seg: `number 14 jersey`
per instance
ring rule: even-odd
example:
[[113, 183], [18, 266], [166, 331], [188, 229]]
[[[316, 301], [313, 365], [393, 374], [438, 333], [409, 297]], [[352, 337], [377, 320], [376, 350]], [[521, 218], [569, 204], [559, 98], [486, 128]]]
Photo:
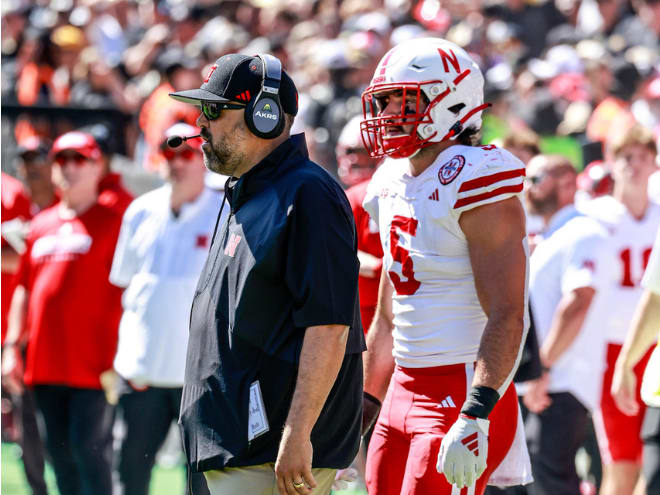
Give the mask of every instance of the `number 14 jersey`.
[[466, 239], [458, 223], [461, 213], [476, 207], [514, 197], [521, 199], [525, 171], [524, 164], [507, 151], [494, 146], [474, 147], [454, 145], [440, 153], [433, 164], [417, 176], [411, 176], [408, 159], [387, 159], [375, 173], [367, 190], [363, 205], [378, 226], [384, 254], [383, 267], [393, 285], [394, 342], [393, 353], [397, 365], [413, 368], [437, 366], [475, 361], [481, 338], [487, 319], [477, 297]]

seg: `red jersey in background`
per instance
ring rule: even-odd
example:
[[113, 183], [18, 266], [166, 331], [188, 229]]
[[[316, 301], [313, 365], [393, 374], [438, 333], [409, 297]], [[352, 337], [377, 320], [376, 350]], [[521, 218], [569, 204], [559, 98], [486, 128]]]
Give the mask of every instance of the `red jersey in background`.
[[366, 334], [373, 319], [377, 303], [383, 253], [377, 224], [372, 220], [362, 205], [370, 180], [366, 180], [349, 188], [346, 192], [355, 220], [358, 239], [358, 249], [381, 259], [381, 263], [378, 267], [373, 277], [367, 277], [360, 275], [358, 280], [361, 317], [363, 329]]
[[[4, 223], [18, 218], [25, 221], [29, 220], [31, 216], [30, 209], [30, 200], [26, 190], [21, 182], [13, 177], [3, 172], [1, 175], [1, 190], [0, 194], [1, 204], [1, 221]], [[3, 267], [1, 278], [1, 340], [3, 345], [7, 329], [7, 317], [15, 286], [14, 278], [16, 274], [9, 272], [5, 272], [5, 267]], [[3, 235], [1, 243], [3, 249], [10, 247]]]
[[22, 257], [17, 279], [29, 292], [27, 319], [28, 344], [25, 374], [26, 385], [53, 384], [84, 388], [101, 388], [99, 377], [102, 372], [111, 368], [116, 349], [118, 325], [121, 314], [121, 289], [110, 284], [108, 278], [123, 214], [115, 209], [97, 203], [78, 216], [70, 219], [62, 219], [60, 206], [56, 206], [43, 211], [32, 220], [27, 240], [27, 248]]

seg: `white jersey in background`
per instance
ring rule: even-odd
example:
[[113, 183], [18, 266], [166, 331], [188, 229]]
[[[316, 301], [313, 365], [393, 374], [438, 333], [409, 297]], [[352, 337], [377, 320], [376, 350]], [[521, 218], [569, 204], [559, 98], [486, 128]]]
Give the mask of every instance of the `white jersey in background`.
[[605, 337], [608, 342], [622, 344], [628, 331], [633, 314], [642, 293], [640, 282], [649, 259], [656, 233], [660, 224], [660, 205], [651, 201], [643, 219], [637, 219], [632, 216], [624, 205], [611, 196], [604, 196], [580, 205], [580, 209], [589, 216], [599, 221], [607, 230], [609, 235], [600, 251], [601, 261], [598, 267], [603, 269], [601, 282], [602, 292], [593, 302], [593, 306], [585, 322], [585, 326], [594, 325]]
[[[475, 361], [487, 318], [478, 300], [466, 240], [458, 222], [461, 213], [476, 207], [514, 197], [521, 198], [525, 165], [507, 151], [494, 146], [474, 147], [455, 145], [440, 153], [433, 164], [416, 177], [410, 175], [408, 159], [387, 159], [376, 172], [367, 190], [364, 207], [378, 224], [384, 253], [383, 264], [394, 287], [393, 304], [394, 324], [393, 337], [394, 341], [393, 354], [397, 365], [411, 368], [430, 367]], [[528, 326], [528, 318], [526, 313], [525, 332]]]
[[[183, 386], [191, 306], [197, 282], [207, 256], [222, 197], [219, 192], [206, 188], [195, 201], [183, 205], [177, 217], [173, 215], [170, 206], [171, 186], [168, 184], [134, 199], [124, 215], [109, 280], [115, 285], [126, 288], [122, 296], [123, 314], [120, 322], [118, 347], [114, 362], [115, 369], [122, 377], [139, 385], [150, 385], [164, 387], [179, 387]], [[225, 207], [223, 218], [227, 216], [229, 210]]]
[[[596, 292], [594, 301], [601, 295], [599, 275], [603, 269], [598, 255], [607, 238], [607, 231], [600, 223], [586, 216], [578, 216], [570, 219], [539, 243], [530, 258], [530, 294], [536, 332], [540, 343], [547, 339], [559, 304], [563, 297], [579, 288], [592, 287]], [[598, 404], [605, 358], [605, 338], [595, 325], [587, 329], [583, 326], [571, 344], [550, 369], [550, 380], [548, 391], [552, 393], [570, 392], [588, 409], [593, 410]], [[575, 206], [566, 207], [554, 216], [560, 219], [575, 213]], [[518, 386], [519, 392], [524, 394], [525, 386]], [[594, 311], [593, 302], [588, 314]]]

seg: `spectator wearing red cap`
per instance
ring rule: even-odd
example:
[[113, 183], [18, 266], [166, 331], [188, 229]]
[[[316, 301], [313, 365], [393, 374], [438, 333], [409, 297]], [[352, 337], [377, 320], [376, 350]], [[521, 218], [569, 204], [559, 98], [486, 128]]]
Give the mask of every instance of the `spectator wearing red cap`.
[[[205, 168], [201, 151], [201, 138], [192, 139], [175, 148], [167, 146], [166, 139], [175, 135], [188, 136], [199, 134], [199, 129], [179, 122], [167, 130], [160, 146], [164, 162], [161, 172], [167, 184], [136, 199], [125, 212], [110, 274], [111, 282], [126, 289], [122, 300], [124, 310], [119, 329], [119, 341], [114, 367], [118, 375], [118, 421], [122, 427], [115, 430], [123, 432], [119, 441], [119, 493], [130, 495], [147, 495], [156, 453], [163, 443], [172, 422], [178, 419], [183, 385], [188, 337], [188, 322], [195, 289], [209, 248], [222, 198], [218, 192], [205, 187]], [[191, 478], [194, 494], [208, 493], [203, 474], [193, 474]]]
[[[98, 203], [98, 186], [103, 174], [101, 153], [96, 142], [83, 133], [71, 132], [58, 137], [49, 153], [53, 161], [53, 181], [61, 196], [61, 202], [39, 213], [31, 222], [17, 276], [17, 284], [10, 308], [9, 325], [2, 362], [3, 381], [14, 392], [20, 392], [24, 384], [33, 389], [37, 405], [44, 417], [47, 437], [46, 444], [53, 464], [60, 494], [107, 495], [111, 494], [111, 429], [112, 411], [101, 388], [100, 375], [111, 366], [116, 347], [121, 291], [107, 281], [122, 217], [116, 210]], [[20, 349], [27, 345], [24, 376]]]

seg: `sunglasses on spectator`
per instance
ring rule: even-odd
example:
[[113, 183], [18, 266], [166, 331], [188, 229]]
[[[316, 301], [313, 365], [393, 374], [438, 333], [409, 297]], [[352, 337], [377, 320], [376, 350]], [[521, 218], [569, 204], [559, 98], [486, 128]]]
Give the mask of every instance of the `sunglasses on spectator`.
[[201, 110], [203, 114], [209, 121], [217, 119], [221, 116], [222, 110], [227, 109], [242, 109], [246, 106], [239, 104], [224, 102], [212, 102], [201, 100]]
[[62, 167], [69, 163], [73, 163], [76, 167], [80, 167], [86, 164], [88, 160], [88, 158], [79, 153], [74, 152], [72, 153], [61, 153], [57, 154], [54, 158], [54, 162], [58, 165]]
[[534, 185], [538, 185], [539, 183], [543, 181], [548, 174], [546, 173], [540, 173], [540, 174], [533, 176], [529, 176], [525, 177], [525, 179]]
[[185, 160], [191, 160], [195, 155], [195, 150], [188, 147], [180, 150], [174, 150], [170, 148], [165, 148], [161, 150], [162, 155], [169, 161], [173, 160], [177, 155]]

